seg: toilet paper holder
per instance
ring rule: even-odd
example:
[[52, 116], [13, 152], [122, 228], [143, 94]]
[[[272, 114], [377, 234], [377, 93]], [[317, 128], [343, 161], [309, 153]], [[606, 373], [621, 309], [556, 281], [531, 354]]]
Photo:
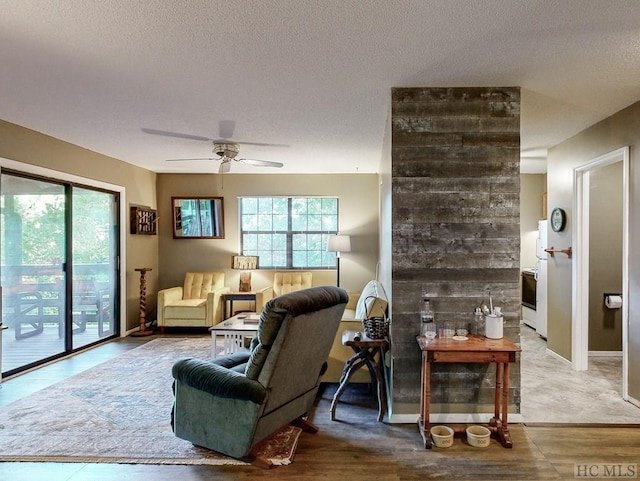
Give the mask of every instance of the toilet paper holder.
[[603, 299], [605, 306], [611, 309], [613, 308], [613, 309], [621, 307], [622, 306], [618, 306], [616, 302], [612, 303], [612, 298], [615, 299], [619, 298], [620, 302], [622, 299], [622, 294], [620, 293], [603, 293]]

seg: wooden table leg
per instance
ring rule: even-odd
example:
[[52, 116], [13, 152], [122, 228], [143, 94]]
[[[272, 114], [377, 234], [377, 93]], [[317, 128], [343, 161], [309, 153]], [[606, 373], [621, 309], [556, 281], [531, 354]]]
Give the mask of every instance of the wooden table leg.
[[508, 407], [509, 385], [509, 363], [496, 363], [496, 379], [495, 402], [495, 416], [491, 419], [490, 424], [492, 431], [498, 435], [501, 444], [506, 448], [512, 448], [513, 445], [508, 428]]
[[501, 396], [502, 392], [503, 378], [503, 363], [499, 362], [496, 365], [496, 386], [495, 390], [494, 411], [494, 416], [497, 422], [501, 419], [500, 414]]
[[383, 421], [384, 416], [386, 412], [386, 399], [384, 378], [378, 364], [375, 359], [376, 353], [380, 352], [381, 363], [383, 354], [381, 349], [375, 346], [371, 351], [366, 353], [364, 359], [372, 375], [372, 382], [376, 382], [377, 386], [378, 408], [379, 406], [378, 420], [379, 422]]
[[421, 403], [420, 416], [418, 420], [418, 425], [420, 433], [423, 439], [425, 449], [432, 449], [432, 442], [430, 436], [430, 425], [429, 421], [430, 401], [430, 364], [428, 360], [427, 353], [423, 352], [422, 359], [421, 382]]
[[345, 364], [338, 388], [333, 398], [330, 409], [330, 419], [335, 421], [335, 412], [337, 404], [347, 385], [352, 374], [365, 364], [363, 357], [366, 353], [361, 350], [357, 352], [345, 362]]
[[502, 404], [501, 423], [499, 433], [502, 444], [505, 448], [512, 448], [513, 445], [508, 428], [508, 408], [509, 386], [509, 362], [504, 363], [503, 373], [502, 396]]

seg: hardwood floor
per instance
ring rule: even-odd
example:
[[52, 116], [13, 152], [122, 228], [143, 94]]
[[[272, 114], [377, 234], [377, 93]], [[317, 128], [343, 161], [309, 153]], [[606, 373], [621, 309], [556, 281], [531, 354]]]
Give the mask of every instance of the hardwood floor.
[[[251, 466], [181, 466], [63, 463], [0, 463], [0, 479], [10, 481], [120, 481], [124, 479], [144, 479], [148, 481], [184, 481], [269, 479], [313, 481], [320, 480], [421, 480], [434, 478], [450, 480], [573, 480], [575, 466], [614, 464], [637, 471], [640, 458], [640, 431], [637, 427], [591, 426], [538, 426], [510, 425], [514, 449], [505, 449], [493, 440], [487, 449], [469, 447], [464, 438], [456, 437], [452, 448], [425, 450], [421, 448], [421, 439], [415, 424], [385, 424], [376, 421], [377, 407], [374, 395], [363, 385], [349, 385], [337, 409], [337, 421], [329, 421], [330, 402], [337, 385], [329, 383], [321, 392], [311, 420], [321, 429], [317, 434], [302, 433], [293, 464], [266, 470]], [[6, 381], [0, 385], [0, 408], [50, 384], [107, 360], [152, 338], [124, 338]], [[0, 450], [2, 441], [2, 419], [0, 414]]]

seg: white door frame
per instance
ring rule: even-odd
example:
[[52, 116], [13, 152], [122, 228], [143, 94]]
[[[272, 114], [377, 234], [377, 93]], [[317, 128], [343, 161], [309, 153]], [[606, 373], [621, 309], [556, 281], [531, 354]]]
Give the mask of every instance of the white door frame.
[[575, 226], [573, 230], [573, 243], [576, 255], [572, 268], [572, 365], [574, 370], [588, 370], [588, 328], [589, 276], [589, 199], [590, 171], [618, 162], [623, 162], [623, 192], [622, 277], [622, 357], [623, 361], [622, 372], [622, 398], [628, 401], [628, 270], [629, 258], [628, 254], [629, 236], [629, 147], [627, 146], [598, 157], [574, 169], [574, 198]]

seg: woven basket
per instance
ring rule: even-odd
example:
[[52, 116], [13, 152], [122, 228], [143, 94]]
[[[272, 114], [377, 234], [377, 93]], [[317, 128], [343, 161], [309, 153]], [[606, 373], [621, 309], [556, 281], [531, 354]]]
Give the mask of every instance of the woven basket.
[[387, 337], [389, 332], [389, 322], [387, 318], [381, 317], [373, 317], [371, 318], [362, 320], [363, 328], [366, 336], [371, 339], [382, 339]]

